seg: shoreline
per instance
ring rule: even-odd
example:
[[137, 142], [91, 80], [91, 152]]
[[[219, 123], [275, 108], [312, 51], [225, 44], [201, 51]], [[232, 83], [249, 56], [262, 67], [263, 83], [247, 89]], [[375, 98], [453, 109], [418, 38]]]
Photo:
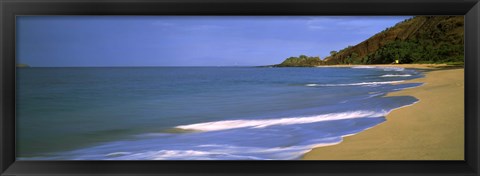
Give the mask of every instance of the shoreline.
[[363, 66], [396, 67], [422, 69], [426, 70], [425, 77], [406, 81], [402, 83], [420, 82], [424, 83], [422, 86], [389, 93], [385, 96], [412, 96], [420, 100], [411, 105], [392, 110], [386, 117], [386, 121], [374, 127], [353, 135], [344, 137], [341, 143], [334, 145], [314, 148], [303, 155], [302, 160], [464, 160], [464, 69], [444, 64], [389, 64], [385, 65], [337, 65], [332, 67], [354, 67]]
[[360, 64], [358, 65], [329, 65], [315, 66], [318, 67], [394, 67], [405, 68], [424, 69], [432, 69], [451, 68], [458, 68], [458, 66], [445, 64], [369, 64], [371, 65], [365, 64]]

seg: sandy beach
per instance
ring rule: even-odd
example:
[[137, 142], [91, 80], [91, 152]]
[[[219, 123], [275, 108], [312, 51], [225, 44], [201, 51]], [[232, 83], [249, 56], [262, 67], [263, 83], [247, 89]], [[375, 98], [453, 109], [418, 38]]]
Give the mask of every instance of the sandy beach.
[[[316, 148], [304, 155], [302, 159], [309, 160], [464, 160], [464, 68], [450, 68], [446, 65], [424, 64], [413, 64], [405, 65], [401, 65], [377, 65], [379, 66], [413, 68], [426, 69], [425, 76], [426, 77], [408, 81], [409, 82], [419, 82], [424, 83], [422, 86], [391, 93], [386, 96], [413, 96], [421, 100], [413, 105], [394, 110], [386, 116], [386, 121], [374, 127], [352, 136], [345, 137], [340, 144], [329, 146]], [[335, 67], [350, 67], [359, 65], [341, 65]]]

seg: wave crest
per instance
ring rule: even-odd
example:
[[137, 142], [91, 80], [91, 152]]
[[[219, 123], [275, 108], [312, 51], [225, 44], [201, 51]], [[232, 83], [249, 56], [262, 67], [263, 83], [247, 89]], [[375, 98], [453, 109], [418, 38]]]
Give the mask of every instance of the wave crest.
[[317, 86], [323, 87], [321, 86], [325, 87], [342, 86], [354, 86], [371, 85], [380, 85], [385, 84], [400, 83], [405, 81], [401, 80], [399, 81], [394, 81], [376, 82], [366, 82], [356, 83], [338, 84], [307, 84], [304, 86], [313, 87], [319, 87]]
[[388, 74], [380, 76], [381, 77], [409, 77], [413, 75], [407, 74]]
[[264, 128], [269, 126], [280, 125], [285, 125], [302, 124], [319, 122], [326, 121], [338, 120], [347, 119], [362, 118], [373, 117], [379, 117], [383, 116], [387, 114], [387, 112], [363, 111], [350, 111], [352, 112], [347, 112], [326, 114], [314, 116], [305, 117], [285, 118], [273, 119], [251, 120], [230, 120], [211, 122], [201, 123], [186, 125], [177, 126], [176, 128], [184, 129], [188, 130], [207, 131], [212, 131], [225, 130], [239, 128]]
[[355, 66], [350, 68], [359, 69], [383, 69], [385, 71], [402, 71], [405, 69], [402, 67], [397, 67], [391, 66], [393, 67], [383, 66]]

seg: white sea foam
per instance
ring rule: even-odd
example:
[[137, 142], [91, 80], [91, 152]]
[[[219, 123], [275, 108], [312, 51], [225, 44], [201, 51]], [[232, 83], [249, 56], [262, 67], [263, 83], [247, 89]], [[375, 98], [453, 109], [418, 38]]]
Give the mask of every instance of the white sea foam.
[[338, 84], [306, 84], [305, 86], [313, 87], [318, 86], [323, 87], [321, 86], [325, 87], [342, 86], [356, 86], [373, 85], [377, 85], [388, 84], [404, 82], [405, 81], [402, 80], [398, 81], [394, 81], [376, 82], [366, 82], [356, 83]]
[[380, 76], [381, 77], [409, 77], [413, 75], [407, 74], [388, 74]]
[[170, 150], [154, 150], [131, 153], [127, 155], [122, 155], [115, 158], [109, 157], [105, 158], [100, 156], [100, 159], [111, 160], [213, 160], [211, 159], [218, 160], [218, 159], [225, 160], [268, 160], [277, 159], [286, 160], [297, 159], [307, 152], [314, 148], [326, 146], [335, 145], [342, 141], [341, 137], [334, 137], [338, 140], [334, 140], [331, 142], [322, 142], [303, 145], [298, 145], [282, 147], [275, 147], [271, 148], [257, 147], [214, 145], [205, 145], [213, 148], [204, 148], [189, 150], [191, 149], [184, 150], [180, 149]]
[[115, 152], [107, 154], [104, 156], [109, 157], [115, 157], [127, 155], [131, 154], [131, 152]]
[[373, 68], [377, 68], [374, 66], [355, 66], [350, 68], [360, 69]]
[[208, 131], [212, 131], [225, 130], [239, 128], [262, 128], [270, 126], [279, 125], [285, 125], [302, 124], [319, 122], [326, 121], [338, 120], [347, 119], [362, 118], [371, 117], [379, 117], [384, 116], [387, 112], [363, 111], [350, 111], [352, 112], [347, 112], [326, 114], [306, 117], [284, 118], [273, 119], [251, 120], [230, 120], [211, 122], [201, 123], [186, 125], [177, 126], [176, 128], [184, 129], [189, 130]]
[[379, 69], [383, 69], [385, 71], [402, 71], [405, 69], [401, 67], [378, 67]]
[[355, 66], [350, 68], [361, 69], [383, 69], [385, 71], [402, 71], [405, 69], [402, 67], [395, 67], [391, 66], [393, 67], [383, 66]]
[[262, 158], [253, 156], [243, 155], [235, 155], [227, 153], [219, 152], [206, 151], [186, 150], [162, 150], [158, 151], [151, 151], [143, 152], [117, 158], [115, 160], [216, 160], [220, 159], [227, 160], [267, 160], [267, 158]]
[[[314, 148], [340, 144], [345, 136], [346, 137], [358, 134], [358, 132], [346, 134], [337, 137], [332, 137], [332, 139], [339, 138], [338, 140], [333, 140], [330, 142], [317, 142], [313, 141], [305, 145], [296, 145], [285, 147], [271, 147], [273, 148], [239, 146], [212, 144], [207, 144], [197, 145], [201, 148], [193, 149], [188, 149], [184, 150], [180, 149], [170, 150], [155, 150], [140, 152], [117, 152], [106, 154], [107, 158], [100, 158], [98, 159], [111, 160], [213, 160], [270, 160], [274, 159], [287, 160], [297, 159], [307, 152], [312, 150]], [[335, 113], [309, 117], [294, 118], [298, 120], [295, 124], [299, 124], [305, 122], [310, 122], [328, 120], [354, 118], [384, 116], [394, 110], [410, 106], [418, 102], [392, 109], [388, 111], [379, 112], [365, 111], [356, 111], [344, 113]], [[216, 122], [197, 124], [192, 124], [197, 126], [202, 125], [208, 126], [208, 124], [216, 126], [221, 128], [229, 125], [225, 120]], [[256, 121], [270, 121], [269, 125], [272, 125], [275, 119], [270, 120], [254, 120], [250, 121], [252, 125]], [[288, 119], [292, 120], [293, 118], [285, 118], [281, 119], [276, 119], [280, 122]], [[373, 126], [362, 130], [363, 131], [373, 128]]]
[[375, 94], [371, 94], [367, 97], [370, 98], [378, 96], [383, 95], [384, 95], [384, 93], [377, 93]]
[[317, 84], [307, 84], [304, 86], [313, 87], [319, 85]]

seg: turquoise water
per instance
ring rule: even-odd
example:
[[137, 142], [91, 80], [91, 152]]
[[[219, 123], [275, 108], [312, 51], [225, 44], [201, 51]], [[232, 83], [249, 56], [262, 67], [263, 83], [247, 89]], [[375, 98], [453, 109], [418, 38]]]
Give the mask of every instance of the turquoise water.
[[226, 160], [231, 159], [297, 159], [314, 146], [331, 145], [342, 141], [342, 136], [355, 134], [385, 121], [384, 116], [394, 109], [413, 104], [419, 100], [411, 96], [391, 97], [383, 97], [386, 93], [422, 85], [419, 83], [401, 83], [406, 80], [422, 77], [421, 73], [414, 70], [386, 67], [326, 68], [269, 68], [247, 67], [147, 67], [119, 68], [21, 68], [17, 70], [17, 157], [22, 160], [105, 160], [202, 159]]

